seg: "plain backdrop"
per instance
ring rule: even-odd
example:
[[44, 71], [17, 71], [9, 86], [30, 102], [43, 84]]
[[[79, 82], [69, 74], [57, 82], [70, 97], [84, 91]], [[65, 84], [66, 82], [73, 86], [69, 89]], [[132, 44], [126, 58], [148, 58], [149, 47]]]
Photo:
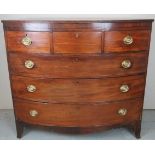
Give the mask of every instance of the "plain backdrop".
[[[58, 15], [53, 15], [49, 14], [39, 15], [24, 15], [20, 14], [8, 15], [0, 14], [0, 20], [6, 20], [13, 19], [11, 20], [17, 19], [15, 20], [29, 19], [36, 20], [34, 19], [45, 20], [66, 20], [64, 19], [73, 20], [85, 20], [89, 19], [93, 20], [98, 19], [102, 20], [107, 19], [153, 19], [155, 18], [155, 14], [146, 14], [148, 15], [142, 14], [144, 15], [129, 14], [123, 15], [125, 14], [116, 14], [118, 15], [110, 14], [105, 14], [107, 15], [100, 14], [98, 15], [92, 14], [86, 15], [88, 14], [76, 14], [70, 15], [72, 14], [66, 15], [68, 14]], [[3, 30], [3, 26], [1, 22], [0, 24], [0, 109], [11, 109], [12, 107], [12, 103], [10, 85], [7, 64], [6, 54], [4, 37]], [[154, 45], [155, 39], [155, 23], [153, 23], [150, 50], [147, 79], [146, 85], [145, 96], [144, 105], [144, 109], [155, 109], [155, 73], [154, 69], [155, 65], [155, 43]]]

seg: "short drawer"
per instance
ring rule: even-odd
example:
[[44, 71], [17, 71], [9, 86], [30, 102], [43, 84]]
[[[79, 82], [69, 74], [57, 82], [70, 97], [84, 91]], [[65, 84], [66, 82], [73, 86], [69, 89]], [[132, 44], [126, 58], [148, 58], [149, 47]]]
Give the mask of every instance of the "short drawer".
[[30, 78], [26, 77], [14, 76], [11, 77], [12, 83], [12, 89], [13, 97], [15, 97], [29, 100], [45, 102], [51, 102], [55, 103], [62, 102], [96, 102], [113, 101], [133, 98], [140, 97], [142, 97], [144, 93], [145, 76], [143, 75], [139, 75], [135, 76], [124, 77], [114, 78], [92, 79], [62, 79]]
[[69, 104], [71, 103], [66, 104], [62, 103], [63, 104], [46, 104], [35, 102], [20, 100], [15, 100], [14, 103], [16, 118], [21, 121], [28, 123], [51, 126], [59, 126], [80, 127], [89, 127], [93, 126], [112, 125], [116, 124], [127, 123], [138, 120], [140, 119], [140, 115], [142, 104], [143, 103], [142, 99], [137, 99], [135, 100], [129, 100], [118, 102], [103, 104], [81, 104], [83, 105]]
[[11, 31], [7, 31], [5, 32], [7, 45], [8, 51], [13, 51], [29, 53], [50, 53], [50, 47], [52, 43], [51, 41], [50, 43], [50, 38], [51, 34], [48, 32], [31, 32]]
[[149, 45], [150, 37], [151, 32], [148, 30], [135, 30], [133, 31], [109, 31], [105, 32], [104, 48], [104, 52], [118, 52], [135, 51], [144, 51], [149, 49]]
[[57, 53], [100, 53], [101, 51], [101, 39], [102, 33], [100, 32], [53, 32], [53, 40], [54, 52]]
[[11, 51], [8, 55], [9, 62], [10, 66], [10, 73], [13, 74], [24, 76], [34, 77], [63, 78], [93, 78], [114, 77], [127, 75], [131, 75], [146, 72], [147, 64], [147, 56], [148, 58], [147, 52], [132, 53], [120, 54], [104, 54], [101, 56], [43, 56], [28, 54], [11, 53]]

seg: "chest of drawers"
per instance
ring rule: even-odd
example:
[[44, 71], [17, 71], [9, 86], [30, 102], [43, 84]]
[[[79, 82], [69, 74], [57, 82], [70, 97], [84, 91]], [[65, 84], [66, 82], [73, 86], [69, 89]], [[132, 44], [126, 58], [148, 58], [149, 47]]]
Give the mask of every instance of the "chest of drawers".
[[133, 130], [138, 139], [140, 134], [145, 84], [147, 69], [152, 22], [153, 20], [119, 20], [105, 21], [9, 21], [3, 21], [5, 37], [8, 63], [15, 116], [17, 132], [17, 137], [21, 138], [25, 125], [32, 125], [51, 126], [83, 129], [108, 128], [120, 126], [125, 126]]

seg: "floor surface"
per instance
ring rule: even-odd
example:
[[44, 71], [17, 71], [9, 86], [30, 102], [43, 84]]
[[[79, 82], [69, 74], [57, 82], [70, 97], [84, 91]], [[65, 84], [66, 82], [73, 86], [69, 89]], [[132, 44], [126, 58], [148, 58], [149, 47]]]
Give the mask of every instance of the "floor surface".
[[[22, 140], [134, 140], [136, 139], [133, 134], [126, 129], [124, 128], [111, 129], [111, 130], [100, 132], [88, 134], [81, 134], [83, 135], [75, 134], [67, 134], [55, 132], [49, 129], [33, 128], [25, 128], [23, 138], [22, 136]], [[16, 140], [16, 131], [14, 117], [13, 110], [0, 110], [0, 140]], [[143, 115], [142, 127], [141, 134], [141, 140], [154, 140], [155, 138], [155, 110], [144, 110]]]

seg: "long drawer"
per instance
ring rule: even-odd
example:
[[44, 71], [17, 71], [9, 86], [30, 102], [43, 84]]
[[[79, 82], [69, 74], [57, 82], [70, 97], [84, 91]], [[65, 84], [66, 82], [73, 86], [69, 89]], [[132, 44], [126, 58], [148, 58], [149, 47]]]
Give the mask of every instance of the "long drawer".
[[114, 78], [92, 79], [56, 79], [32, 78], [16, 76], [11, 77], [12, 81], [12, 85], [13, 97], [14, 97], [31, 100], [35, 101], [48, 102], [55, 102], [53, 103], [62, 102], [99, 102], [110, 101], [121, 100], [139, 97], [142, 97], [144, 92], [145, 76], [143, 75], [139, 75], [135, 76], [124, 77]]
[[[11, 74], [13, 74], [32, 77], [39, 77], [62, 78], [92, 78], [113, 77], [120, 76], [137, 74], [146, 72], [147, 60], [148, 55], [147, 52], [133, 53], [119, 54], [115, 54], [93, 55], [67, 56], [63, 56], [53, 55], [55, 56], [47, 55], [37, 55], [27, 54], [11, 53], [11, 51], [8, 55], [9, 63], [11, 64], [10, 66], [10, 70]], [[125, 66], [123, 66], [123, 62]]]
[[133, 100], [129, 100], [120, 102], [116, 102], [109, 104], [110, 103], [104, 104], [84, 104], [80, 105], [76, 104], [44, 104], [36, 102], [20, 100], [15, 100], [14, 103], [15, 111], [17, 120], [20, 120], [28, 123], [35, 124], [54, 126], [66, 126], [77, 127], [75, 126], [82, 127], [95, 126], [108, 125], [112, 125], [122, 123], [126, 123], [140, 119], [140, 114], [142, 103], [142, 99], [137, 99]]

